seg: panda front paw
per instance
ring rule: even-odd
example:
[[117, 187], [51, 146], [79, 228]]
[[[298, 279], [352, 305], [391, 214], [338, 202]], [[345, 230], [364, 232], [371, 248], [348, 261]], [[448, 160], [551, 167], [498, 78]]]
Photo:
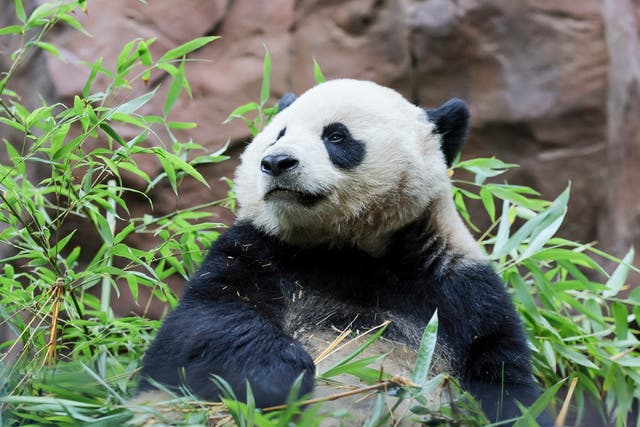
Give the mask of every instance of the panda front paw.
[[312, 392], [314, 387], [315, 366], [311, 357], [299, 343], [288, 337], [265, 334], [261, 336], [256, 336], [245, 345], [234, 348], [232, 344], [216, 351], [208, 350], [201, 352], [197, 359], [193, 359], [186, 367], [186, 386], [198, 397], [208, 400], [217, 400], [225, 394], [215, 385], [211, 375], [221, 377], [229, 386], [235, 398], [245, 401], [247, 396], [247, 384], [249, 385], [256, 407], [262, 408], [285, 404], [297, 379], [301, 377], [299, 389], [294, 399]]
[[300, 378], [299, 388], [296, 395], [292, 396], [293, 399], [299, 398], [312, 392], [314, 388], [315, 365], [311, 357], [299, 343], [292, 341], [283, 348], [281, 353], [268, 354], [261, 358], [263, 363], [257, 364], [253, 375], [248, 379], [257, 407], [269, 407], [286, 403], [291, 393], [292, 387], [296, 381]]
[[281, 331], [276, 325], [266, 320], [244, 304], [236, 301], [217, 305], [189, 300], [168, 317], [152, 345], [146, 353], [141, 374], [140, 391], [154, 389], [154, 382], [174, 390], [184, 387], [201, 399], [212, 401], [225, 397], [224, 391], [213, 380], [214, 376], [222, 378], [229, 386], [235, 397], [242, 400], [246, 399], [249, 384], [257, 407], [268, 407], [285, 403], [297, 378], [302, 377], [297, 397], [310, 393], [314, 386], [315, 367], [313, 360], [300, 343]]

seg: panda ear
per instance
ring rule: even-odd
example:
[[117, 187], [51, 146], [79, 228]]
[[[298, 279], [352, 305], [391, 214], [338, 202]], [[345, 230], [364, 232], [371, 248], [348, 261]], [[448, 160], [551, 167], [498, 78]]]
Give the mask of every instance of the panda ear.
[[277, 104], [277, 110], [278, 114], [280, 112], [292, 104], [297, 98], [295, 94], [290, 92], [284, 94]]
[[448, 168], [450, 167], [465, 142], [470, 114], [466, 103], [462, 100], [455, 98], [446, 102], [436, 109], [426, 109], [428, 120], [435, 124], [435, 132], [441, 135], [441, 148], [444, 154]]

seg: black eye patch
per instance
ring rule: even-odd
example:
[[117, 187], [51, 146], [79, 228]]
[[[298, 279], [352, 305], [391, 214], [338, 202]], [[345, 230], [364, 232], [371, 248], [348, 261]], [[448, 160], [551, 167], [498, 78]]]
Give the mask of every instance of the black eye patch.
[[347, 127], [343, 123], [336, 122], [325, 126], [322, 133], [322, 140], [329, 155], [331, 162], [337, 167], [343, 169], [350, 169], [359, 165], [364, 158], [365, 152], [365, 147], [363, 143], [353, 138]]

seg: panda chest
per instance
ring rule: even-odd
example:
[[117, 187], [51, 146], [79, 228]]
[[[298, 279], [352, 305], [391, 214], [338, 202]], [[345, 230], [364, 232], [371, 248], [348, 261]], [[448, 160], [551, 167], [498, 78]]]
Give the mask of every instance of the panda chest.
[[280, 284], [283, 302], [282, 323], [285, 332], [297, 339], [304, 341], [305, 337], [317, 335], [322, 331], [328, 331], [331, 335], [348, 329], [355, 333], [367, 331], [391, 320], [393, 326], [388, 328], [389, 335], [398, 335], [398, 328], [409, 321], [397, 308], [404, 305], [398, 299], [398, 295], [392, 291], [397, 285], [392, 275], [378, 266], [360, 263], [356, 261], [348, 262], [348, 257], [331, 263], [303, 263], [292, 269], [291, 274], [286, 274], [281, 277]]
[[[382, 298], [393, 298], [378, 290], [387, 284], [382, 276], [375, 279], [367, 278], [369, 290], [360, 285], [359, 281], [343, 277], [335, 278], [331, 286], [326, 282], [329, 278], [326, 273], [318, 275], [325, 281], [320, 284], [314, 280], [283, 281], [282, 285], [284, 304], [282, 323], [285, 332], [299, 341], [316, 361], [318, 372], [322, 372], [342, 360], [358, 348], [377, 331], [387, 323], [384, 335], [366, 348], [364, 355], [369, 356], [386, 354], [383, 371], [390, 371], [397, 375], [410, 375], [411, 369], [415, 362], [415, 351], [421, 337], [423, 325], [401, 311], [392, 309]], [[382, 366], [371, 366], [377, 369]]]
[[331, 330], [340, 331], [357, 327], [363, 328], [372, 327], [384, 321], [384, 310], [373, 304], [368, 303], [368, 296], [363, 296], [362, 301], [352, 298], [347, 299], [338, 294], [332, 294], [326, 290], [320, 290], [314, 287], [304, 286], [304, 282], [296, 281], [292, 285], [286, 283], [283, 287], [284, 308], [283, 313], [283, 325], [286, 332], [295, 338], [300, 338], [318, 330]]

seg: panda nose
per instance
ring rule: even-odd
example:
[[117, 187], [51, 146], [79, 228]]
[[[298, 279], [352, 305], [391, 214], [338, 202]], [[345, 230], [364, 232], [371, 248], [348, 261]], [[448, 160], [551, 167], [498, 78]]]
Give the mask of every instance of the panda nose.
[[294, 169], [299, 165], [299, 161], [293, 157], [289, 155], [268, 155], [262, 158], [261, 164], [261, 168], [262, 172], [263, 172], [276, 177]]

